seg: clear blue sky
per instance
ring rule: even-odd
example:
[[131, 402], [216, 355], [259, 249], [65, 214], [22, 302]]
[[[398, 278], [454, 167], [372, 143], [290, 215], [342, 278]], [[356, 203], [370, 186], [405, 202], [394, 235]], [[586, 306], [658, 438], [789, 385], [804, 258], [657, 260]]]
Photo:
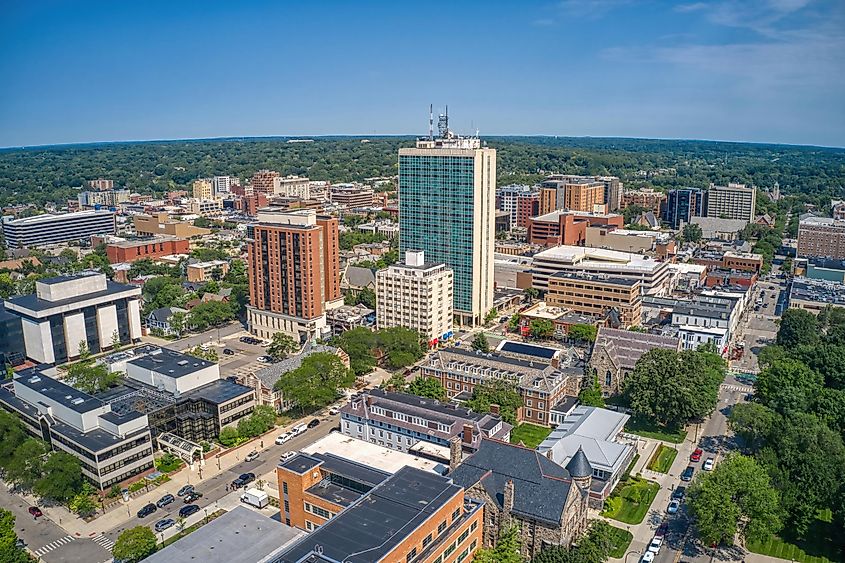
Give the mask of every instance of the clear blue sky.
[[845, 3], [841, 0], [729, 0], [673, 2], [656, 0], [472, 1], [459, 2], [365, 1], [262, 2], [254, 1], [26, 1], [0, 0], [0, 146], [119, 140], [275, 135], [361, 134], [421, 134], [427, 130], [428, 104], [449, 105], [454, 130], [487, 134], [611, 136], [711, 139], [845, 146]]

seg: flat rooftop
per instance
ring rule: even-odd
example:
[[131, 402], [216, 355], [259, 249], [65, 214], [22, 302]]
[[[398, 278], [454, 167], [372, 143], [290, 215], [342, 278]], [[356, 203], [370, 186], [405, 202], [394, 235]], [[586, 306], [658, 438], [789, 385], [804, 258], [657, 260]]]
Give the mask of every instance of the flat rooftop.
[[[106, 290], [77, 295], [69, 298], [53, 301], [39, 299], [35, 293], [16, 297], [7, 300], [7, 303], [12, 305], [11, 309], [24, 309], [32, 311], [41, 311], [103, 297], [115, 296], [123, 294], [132, 295], [140, 295], [141, 289], [135, 286], [120, 284], [110, 281], [106, 281]], [[61, 276], [63, 277], [50, 278], [43, 280], [39, 280], [39, 283], [52, 284], [67, 281], [72, 278]]]
[[172, 378], [178, 378], [186, 376], [216, 364], [211, 362], [186, 354], [166, 348], [154, 349], [144, 356], [136, 357], [126, 363], [135, 366], [155, 372], [160, 373]]
[[540, 252], [534, 255], [533, 260], [535, 267], [541, 267], [543, 262], [550, 262], [570, 265], [574, 267], [599, 267], [605, 269], [614, 269], [630, 271], [641, 271], [645, 273], [651, 272], [665, 266], [667, 263], [658, 261], [652, 258], [639, 254], [606, 249], [583, 247], [567, 245], [560, 245]]
[[368, 442], [344, 435], [339, 432], [332, 432], [324, 437], [302, 449], [301, 452], [311, 455], [320, 454], [333, 454], [387, 473], [395, 473], [405, 466], [414, 467], [418, 469], [444, 474], [449, 468], [442, 464], [431, 460], [394, 450]]
[[349, 556], [355, 556], [355, 561], [380, 561], [449, 501], [461, 492], [461, 487], [453, 484], [450, 479], [425, 471], [405, 466], [362, 498], [285, 552], [278, 558], [273, 559], [273, 563], [296, 563], [309, 556], [317, 545], [321, 546], [323, 559], [330, 561], [346, 561]]
[[623, 278], [625, 277], [586, 273], [574, 271], [561, 271], [548, 276], [551, 278], [573, 280], [627, 286], [632, 287], [640, 283], [639, 279]]
[[27, 370], [15, 378], [15, 384], [26, 387], [71, 410], [78, 413], [84, 413], [101, 408], [105, 405], [101, 400], [35, 370]]
[[87, 210], [78, 212], [59, 214], [45, 214], [24, 218], [17, 219], [4, 223], [19, 226], [36, 225], [42, 223], [48, 223], [53, 221], [69, 219], [84, 219], [99, 216], [109, 215], [114, 216], [114, 212], [106, 210]]
[[268, 558], [306, 535], [303, 531], [296, 529], [242, 506], [237, 506], [232, 510], [209, 522], [190, 534], [144, 559], [148, 563], [168, 563], [198, 561], [210, 563], [258, 562]]
[[185, 393], [184, 397], [193, 399], [200, 398], [217, 405], [222, 404], [249, 393], [253, 393], [255, 389], [224, 379], [219, 379]]
[[166, 242], [186, 240], [186, 239], [170, 235], [158, 235], [150, 237], [138, 238], [120, 241], [110, 242], [106, 245], [119, 248], [133, 248], [149, 244], [162, 243]]

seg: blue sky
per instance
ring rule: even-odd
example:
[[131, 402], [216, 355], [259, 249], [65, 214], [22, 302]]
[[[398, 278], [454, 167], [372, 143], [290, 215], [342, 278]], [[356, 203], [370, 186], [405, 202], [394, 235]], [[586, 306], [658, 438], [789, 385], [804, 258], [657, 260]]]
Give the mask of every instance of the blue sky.
[[268, 135], [370, 134], [420, 134], [426, 132], [429, 102], [441, 109], [448, 102], [454, 130], [495, 134], [693, 138], [845, 146], [845, 3], [841, 0], [713, 0], [677, 2], [654, 0], [473, 1], [451, 2], [346, 2], [171, 1], [116, 2], [0, 0], [0, 77], [0, 146], [119, 140]]

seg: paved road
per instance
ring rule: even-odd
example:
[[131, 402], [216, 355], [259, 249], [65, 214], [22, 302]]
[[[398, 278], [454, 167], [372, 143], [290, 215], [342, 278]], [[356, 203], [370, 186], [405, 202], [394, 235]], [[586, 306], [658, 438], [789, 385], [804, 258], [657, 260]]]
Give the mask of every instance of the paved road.
[[[204, 495], [197, 503], [202, 511], [207, 508], [210, 515], [215, 510], [215, 503], [230, 492], [226, 487], [242, 473], [251, 472], [258, 478], [274, 470], [282, 453], [289, 451], [296, 451], [327, 435], [332, 429], [338, 427], [339, 415], [319, 417], [321, 422], [317, 428], [311, 429], [304, 434], [282, 445], [276, 445], [269, 441], [265, 442], [266, 450], [262, 451], [258, 459], [251, 462], [242, 462], [209, 479], [200, 482], [194, 488]], [[168, 492], [175, 495], [176, 491], [166, 485], [159, 488], [155, 495], [145, 495], [144, 501], [133, 499], [126, 510], [126, 520], [106, 532], [105, 536], [113, 541], [125, 529], [141, 525], [152, 527], [158, 520], [168, 517], [178, 521], [178, 510], [184, 506], [181, 498], [143, 519], [137, 517], [137, 510], [148, 502], [154, 502]], [[275, 476], [267, 478], [272, 488], [277, 488]], [[243, 457], [249, 452], [245, 450], [239, 456]], [[213, 457], [206, 463], [214, 463]]]
[[21, 497], [11, 494], [4, 484], [0, 484], [0, 506], [11, 511], [15, 516], [15, 530], [17, 534], [27, 545], [29, 549], [47, 563], [59, 563], [82, 562], [99, 563], [109, 560], [111, 556], [110, 552], [89, 538], [80, 538], [70, 535], [58, 525], [45, 516], [35, 520], [28, 512], [29, 505]]
[[202, 333], [177, 340], [169, 343], [166, 347], [174, 350], [181, 351], [203, 344], [213, 344], [223, 338], [245, 330], [244, 326], [240, 322], [236, 321], [216, 329], [212, 329]]

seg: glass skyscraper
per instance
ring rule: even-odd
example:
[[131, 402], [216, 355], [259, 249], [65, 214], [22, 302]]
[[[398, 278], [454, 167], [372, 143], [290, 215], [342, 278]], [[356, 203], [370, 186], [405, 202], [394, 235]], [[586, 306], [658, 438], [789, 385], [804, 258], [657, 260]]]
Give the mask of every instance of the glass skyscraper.
[[482, 146], [478, 138], [459, 138], [449, 132], [443, 138], [418, 140], [416, 147], [399, 149], [399, 187], [400, 257], [404, 258], [406, 251], [424, 251], [427, 263], [444, 263], [454, 271], [454, 310], [459, 322], [472, 325], [481, 324], [493, 301], [493, 265], [496, 171], [496, 150]]

